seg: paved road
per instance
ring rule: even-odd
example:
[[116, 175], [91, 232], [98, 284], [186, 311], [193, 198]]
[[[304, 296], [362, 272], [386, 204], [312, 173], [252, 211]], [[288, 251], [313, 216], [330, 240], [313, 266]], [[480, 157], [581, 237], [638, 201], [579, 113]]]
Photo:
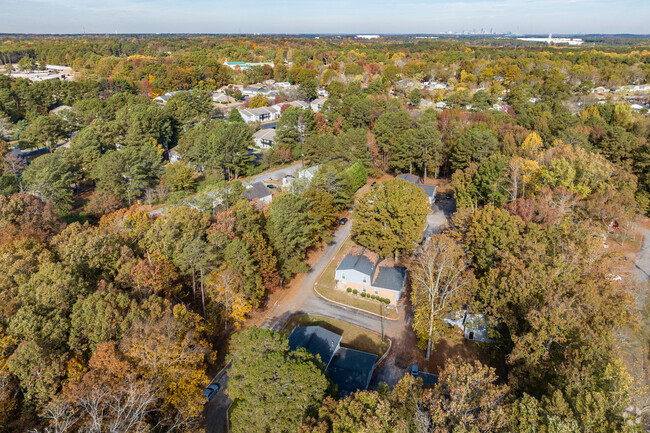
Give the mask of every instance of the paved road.
[[220, 385], [220, 389], [205, 406], [206, 429], [206, 433], [224, 433], [228, 431], [227, 420], [226, 414], [231, 403], [231, 399], [228, 396], [225, 391], [227, 389], [228, 381], [227, 371], [223, 371], [213, 380]]
[[[326, 245], [320, 258], [303, 277], [297, 289], [284, 292], [267, 312], [263, 327], [279, 331], [291, 316], [299, 314], [315, 314], [345, 321], [376, 332], [382, 332], [382, 319], [378, 316], [335, 304], [318, 296], [313, 289], [318, 277], [335, 255], [343, 243], [350, 235], [352, 222], [348, 222], [345, 226], [339, 227], [335, 234], [332, 242]], [[384, 334], [393, 341], [393, 349], [389, 355], [374, 373], [369, 388], [376, 388], [380, 382], [384, 382], [393, 387], [410, 368], [410, 360], [398, 356], [404, 348], [399, 345], [415, 345], [414, 338], [410, 330], [412, 317], [408, 314], [404, 321], [383, 320]], [[224, 433], [226, 411], [230, 400], [213, 400], [206, 411], [207, 433]], [[434, 218], [429, 221], [429, 228], [434, 233], [439, 232], [446, 223], [448, 214], [456, 207], [453, 199], [434, 204]], [[222, 389], [218, 393], [223, 396]]]
[[279, 331], [290, 316], [297, 314], [316, 313], [343, 320], [348, 320], [355, 324], [365, 323], [364, 320], [375, 321], [379, 323], [374, 315], [359, 313], [353, 310], [338, 306], [326, 301], [317, 295], [313, 290], [314, 285], [319, 275], [327, 266], [345, 240], [349, 237], [353, 223], [349, 222], [337, 230], [334, 235], [333, 241], [326, 245], [320, 258], [303, 277], [298, 291], [287, 292], [276, 301], [267, 314], [267, 319], [262, 326]]
[[246, 183], [265, 182], [272, 180], [281, 180], [284, 176], [289, 175], [295, 176], [298, 171], [303, 167], [303, 164], [298, 164], [283, 168], [271, 171], [258, 175], [250, 179], [246, 180]]
[[643, 235], [643, 242], [640, 250], [636, 256], [634, 272], [639, 281], [643, 284], [645, 282], [646, 286], [641, 289], [635, 296], [639, 310], [643, 310], [646, 304], [650, 283], [650, 231], [641, 227], [638, 227]]
[[640, 281], [650, 281], [650, 230], [639, 228], [643, 235], [643, 242], [640, 250], [636, 257], [635, 266], [635, 272], [637, 276]]

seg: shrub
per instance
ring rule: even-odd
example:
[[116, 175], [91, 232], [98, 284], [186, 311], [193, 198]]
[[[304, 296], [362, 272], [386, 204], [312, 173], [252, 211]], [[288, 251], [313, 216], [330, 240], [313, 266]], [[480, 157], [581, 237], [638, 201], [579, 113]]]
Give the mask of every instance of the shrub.
[[382, 298], [381, 301], [388, 305], [389, 304], [391, 303], [390, 299], [386, 298]]
[[372, 295], [369, 297], [373, 300], [376, 300], [377, 298], [377, 296], [373, 294], [374, 295]]
[[355, 289], [352, 291], [354, 295], [357, 295], [358, 294], [358, 290], [356, 289]]
[[349, 286], [347, 289], [347, 293], [351, 293], [352, 291], [352, 290]]
[[367, 295], [365, 292], [362, 292], [361, 295], [361, 297], [365, 298]]

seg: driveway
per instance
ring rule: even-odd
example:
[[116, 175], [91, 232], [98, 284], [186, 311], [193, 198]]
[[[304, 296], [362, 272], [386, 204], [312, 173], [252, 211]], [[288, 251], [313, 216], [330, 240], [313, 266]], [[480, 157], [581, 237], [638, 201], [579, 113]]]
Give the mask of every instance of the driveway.
[[[386, 320], [375, 315], [333, 303], [317, 295], [313, 288], [319, 276], [333, 258], [345, 240], [350, 236], [352, 221], [343, 226], [339, 226], [330, 243], [325, 246], [319, 259], [306, 274], [296, 277], [301, 278], [292, 289], [285, 290], [267, 311], [262, 326], [279, 332], [290, 317], [300, 314], [315, 314], [341, 320], [380, 333], [383, 327], [384, 334], [392, 341], [391, 353], [374, 372], [371, 381], [370, 388], [375, 390], [381, 381], [393, 387], [410, 368], [416, 356], [421, 355], [412, 326], [412, 314], [408, 313], [403, 321]], [[212, 400], [206, 409], [207, 433], [224, 433], [226, 411], [228, 406], [222, 400]], [[436, 233], [441, 231], [446, 224], [448, 215], [455, 210], [455, 200], [436, 202], [434, 211], [435, 219], [429, 222], [429, 229]], [[290, 169], [298, 170], [299, 166], [294, 166]], [[219, 394], [224, 395], [220, 389]]]
[[206, 433], [224, 433], [228, 431], [227, 420], [227, 411], [231, 403], [231, 400], [226, 393], [228, 382], [227, 370], [224, 369], [214, 380], [221, 386], [219, 390], [205, 406], [204, 410], [206, 422]]

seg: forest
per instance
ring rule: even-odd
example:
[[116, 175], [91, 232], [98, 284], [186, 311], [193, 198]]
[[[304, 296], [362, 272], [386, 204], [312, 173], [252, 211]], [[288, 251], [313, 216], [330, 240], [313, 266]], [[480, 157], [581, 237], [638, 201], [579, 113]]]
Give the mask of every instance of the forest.
[[[637, 228], [650, 214], [650, 119], [647, 109], [633, 110], [631, 102], [649, 100], [625, 88], [650, 83], [650, 45], [646, 39], [594, 38], [581, 47], [551, 47], [487, 38], [420, 40], [394, 37], [373, 41], [328, 37], [314, 38], [246, 36], [4, 36], [0, 43], [0, 131], [0, 432], [198, 432], [206, 428], [203, 391], [214, 372], [229, 364], [232, 432], [639, 432], [650, 425], [647, 380], [650, 314], [646, 282], [616, 278], [628, 264], [620, 254], [603, 248], [603, 234], [614, 230], [619, 244], [639, 242]], [[433, 387], [408, 374], [396, 384], [339, 397], [318, 358], [304, 350], [292, 351], [281, 334], [247, 324], [264, 312], [270, 295], [283, 290], [298, 275], [309, 271], [308, 257], [333, 240], [341, 216], [354, 205], [353, 240], [381, 256], [400, 260], [409, 270], [408, 306], [419, 347], [428, 354], [442, 338], [458, 338], [440, 317], [461, 308], [482, 312], [498, 321], [488, 351], [495, 363], [449, 359]], [[449, 184], [457, 207], [444, 231], [422, 239], [430, 207], [416, 186], [390, 178], [402, 172]], [[254, 153], [253, 135], [263, 125], [243, 122], [240, 109], [317, 98], [323, 90], [327, 96], [319, 111], [283, 105], [271, 149]], [[275, 193], [267, 206], [244, 198], [252, 176], [297, 164], [319, 167], [309, 183], [296, 178], [292, 188]], [[270, 80], [289, 83], [293, 88], [271, 99], [248, 99], [231, 89]], [[67, 65], [74, 71], [74, 79], [35, 81], [14, 77], [16, 71], [37, 69], [44, 65]], [[640, 346], [646, 383], [634, 375], [622, 357], [628, 344]], [[238, 101], [226, 109], [213, 103], [211, 94], [221, 89]], [[267, 62], [274, 64], [241, 69], [225, 66], [226, 61]], [[162, 105], [154, 98], [180, 89]], [[182, 159], [170, 163], [170, 149]]]

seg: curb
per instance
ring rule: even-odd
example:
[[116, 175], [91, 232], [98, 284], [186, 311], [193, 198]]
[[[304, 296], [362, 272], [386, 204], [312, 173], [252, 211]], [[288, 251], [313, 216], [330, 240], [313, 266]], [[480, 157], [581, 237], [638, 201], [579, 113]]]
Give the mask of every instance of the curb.
[[385, 320], [396, 321], [400, 321], [404, 319], [389, 318], [380, 314], [375, 313], [356, 307], [355, 307], [332, 300], [319, 293], [316, 287], [317, 283], [313, 285], [312, 290], [321, 298], [335, 305], [366, 313], [377, 317], [382, 318]]
[[322, 275], [329, 266], [332, 261], [336, 256], [345, 242], [350, 238], [349, 234], [341, 243], [341, 245], [336, 251], [332, 257], [326, 264], [323, 269], [316, 277], [316, 281], [312, 287], [312, 290], [321, 298], [327, 301], [336, 305], [348, 308], [359, 311], [379, 317], [386, 320], [399, 321], [403, 319], [395, 319], [384, 316], [359, 308], [351, 306], [331, 300], [317, 291], [316, 287]]
[[380, 359], [376, 361], [373, 370], [373, 374], [374, 372], [374, 371], [389, 355], [392, 349], [392, 339], [391, 339], [387, 337], [385, 338], [388, 339], [389, 343], [389, 347], [388, 348], [384, 354]]

